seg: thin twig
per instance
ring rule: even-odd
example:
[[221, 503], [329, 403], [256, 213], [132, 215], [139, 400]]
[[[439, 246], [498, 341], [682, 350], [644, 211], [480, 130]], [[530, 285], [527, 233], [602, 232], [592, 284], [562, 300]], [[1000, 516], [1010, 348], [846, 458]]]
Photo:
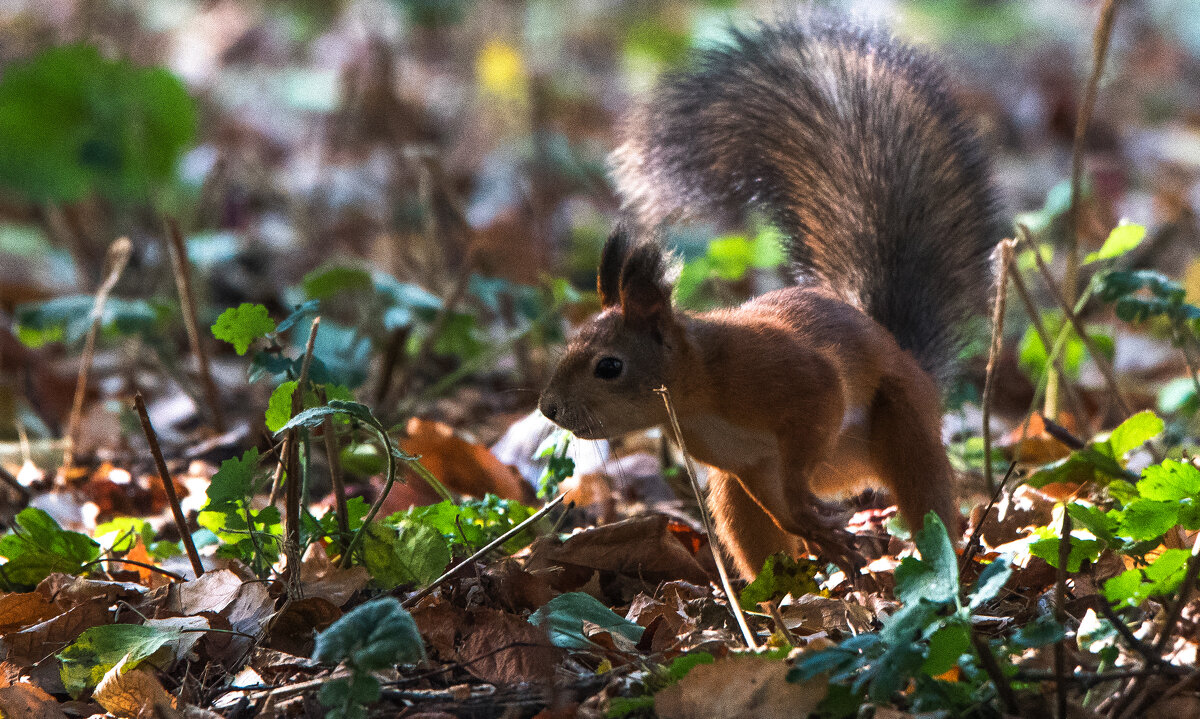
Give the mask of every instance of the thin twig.
[[[331, 415], [326, 415], [322, 422], [322, 428], [329, 467], [332, 491], [335, 503], [335, 515], [339, 531], [343, 538], [348, 537], [350, 532], [344, 481], [335, 431]], [[328, 401], [324, 387], [317, 387], [316, 391], [319, 400], [323, 405], [327, 405]]]
[[1134, 414], [1119, 385], [1113, 369], [1107, 358], [1101, 354], [1072, 307], [1062, 295], [1060, 288], [1029, 238], [1028, 230], [1024, 226], [1018, 225], [1018, 237], [1032, 250], [1037, 266], [1050, 293], [1060, 306], [1066, 318], [1071, 324], [1109, 387], [1121, 410], [1127, 416]]
[[548, 502], [540, 509], [532, 515], [511, 529], [444, 573], [425, 588], [403, 600], [402, 606], [406, 608], [413, 606], [433, 591], [444, 582], [452, 578], [461, 572], [467, 567], [473, 565], [475, 561], [519, 534], [565, 500], [567, 494], [563, 493]]
[[93, 560], [82, 564], [81, 568], [104, 563], [114, 562], [126, 564], [142, 568], [159, 573], [180, 582], [187, 581], [187, 578], [179, 574], [148, 563], [121, 558], [111, 557]]
[[1001, 257], [992, 322], [992, 334], [985, 377], [985, 382], [981, 404], [984, 451], [984, 474], [986, 486], [989, 492], [995, 493], [995, 482], [992, 464], [992, 439], [990, 425], [991, 402], [994, 389], [994, 379], [995, 369], [1002, 343], [1004, 319], [1007, 296], [1008, 277], [1012, 261], [1015, 241], [1007, 238], [999, 244]]
[[196, 305], [191, 278], [191, 269], [183, 237], [177, 222], [173, 217], [167, 217], [165, 223], [171, 253], [173, 273], [180, 298], [184, 322], [190, 346], [196, 358], [198, 375], [212, 416], [213, 429], [219, 434], [224, 433], [226, 428], [220, 397], [210, 371], [209, 359], [199, 328]]
[[754, 650], [759, 649], [754, 634], [750, 628], [732, 585], [721, 553], [713, 541], [717, 537], [689, 454], [683, 436], [667, 387], [663, 386], [654, 391], [662, 396], [669, 417], [675, 440], [684, 456], [684, 465], [696, 497], [699, 509], [706, 533], [713, 547], [713, 556], [727, 601], [748, 647]]
[[979, 657], [981, 666], [992, 681], [1008, 714], [1020, 716], [1020, 705], [1008, 679], [1004, 674], [987, 642], [972, 630], [969, 636]]
[[[287, 465], [285, 492], [286, 536], [285, 548], [289, 581], [289, 590], [298, 590], [299, 586], [302, 486], [299, 445], [299, 427], [293, 427], [288, 433], [288, 450], [285, 454]], [[301, 372], [292, 396], [291, 409], [291, 417], [298, 415], [303, 410], [303, 399], [321, 318], [317, 316], [312, 321], [301, 366]]]
[[[1147, 667], [1151, 667], [1170, 664], [1159, 654], [1155, 654], [1153, 650], [1135, 636], [1123, 619], [1118, 616], [1104, 596], [1096, 595], [1094, 604], [1130, 647], [1142, 657], [1146, 663]], [[1094, 582], [1096, 577], [1093, 564], [1090, 572]]]
[[785, 621], [778, 607], [778, 600], [773, 599], [764, 602], [760, 602], [759, 606], [765, 608], [768, 613], [771, 617], [777, 629], [791, 646], [796, 647], [801, 646], [798, 639], [786, 625]]
[[122, 237], [112, 243], [108, 249], [105, 259], [106, 272], [96, 292], [91, 314], [92, 322], [87, 334], [78, 372], [76, 386], [66, 435], [61, 477], [67, 477], [74, 464], [75, 456], [75, 449], [81, 424], [83, 405], [86, 393], [88, 376], [94, 357], [96, 340], [102, 324], [105, 303], [127, 264], [132, 252], [132, 244], [128, 238]]
[[1010, 273], [1010, 278], [1034, 329], [1046, 352], [1052, 367], [1057, 371], [1059, 379], [1058, 387], [1064, 390], [1072, 412], [1078, 422], [1083, 422], [1085, 416], [1082, 402], [1074, 385], [1067, 380], [1067, 374], [1062, 363], [1061, 353], [1052, 351], [1056, 344], [1052, 339], [1045, 327], [1037, 307], [1032, 298], [1019, 271]]
[[137, 392], [133, 401], [147, 440], [174, 517], [175, 523], [197, 579], [204, 574], [204, 569], [192, 538], [168, 469], [162, 454], [156, 434], [151, 424], [142, 395]]
[[983, 529], [988, 516], [997, 502], [1009, 480], [1013, 476], [1017, 463], [1014, 459], [1010, 464], [1003, 478], [993, 491], [988, 504], [981, 515], [979, 521], [967, 543], [960, 561], [959, 572], [961, 576], [973, 560], [980, 547], [980, 541]]
[[[1072, 520], [1064, 503], [1062, 514], [1062, 526], [1058, 551], [1058, 561], [1055, 590], [1055, 617], [1060, 626], [1065, 624], [1066, 614], [1065, 604], [1066, 598], [1067, 565], [1070, 554], [1070, 543], [1072, 528]], [[1055, 642], [1054, 667], [1056, 683], [1057, 710], [1055, 715], [1060, 719], [1066, 719], [1067, 714], [1066, 657], [1066, 636]]]
[[[1173, 665], [1167, 665], [1162, 667], [1152, 668], [1125, 669], [1099, 673], [1085, 672], [1077, 672], [1067, 675], [1066, 680], [1086, 686], [1093, 686], [1100, 683], [1124, 679], [1152, 677], [1164, 674], [1171, 676], [1186, 676], [1193, 671], [1189, 668]], [[1023, 682], [1051, 681], [1057, 678], [1055, 673], [1051, 671], [1028, 669], [1019, 669], [1013, 678]]]

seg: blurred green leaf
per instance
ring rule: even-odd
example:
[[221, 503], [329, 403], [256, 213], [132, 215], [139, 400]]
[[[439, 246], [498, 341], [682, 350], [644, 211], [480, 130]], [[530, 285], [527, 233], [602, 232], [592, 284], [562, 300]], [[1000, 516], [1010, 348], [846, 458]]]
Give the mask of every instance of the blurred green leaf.
[[211, 328], [214, 337], [233, 344], [238, 355], [244, 355], [252, 342], [276, 330], [276, 324], [270, 317], [266, 308], [262, 304], [243, 303], [237, 307], [226, 309], [218, 318]]
[[85, 534], [62, 529], [44, 510], [30, 507], [21, 511], [15, 518], [15, 525], [9, 533], [0, 538], [0, 556], [8, 560], [0, 568], [0, 579], [11, 591], [14, 587], [35, 585], [51, 573], [79, 574], [84, 564], [99, 558], [101, 549], [100, 545]]

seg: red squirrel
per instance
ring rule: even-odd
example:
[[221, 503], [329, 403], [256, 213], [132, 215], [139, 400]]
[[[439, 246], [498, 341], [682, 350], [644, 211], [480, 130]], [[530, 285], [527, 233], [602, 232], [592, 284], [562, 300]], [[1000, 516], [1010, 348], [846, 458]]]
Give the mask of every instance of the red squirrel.
[[[771, 553], [809, 548], [847, 568], [861, 563], [849, 534], [834, 524], [825, 501], [879, 486], [889, 491], [909, 528], [918, 529], [931, 510], [952, 530], [959, 525], [954, 476], [941, 440], [941, 389], [953, 373], [965, 319], [985, 308], [992, 276], [989, 257], [1000, 236], [989, 170], [980, 142], [951, 98], [945, 73], [932, 59], [882, 32], [828, 19], [804, 19], [735, 33], [727, 45], [699, 52], [686, 69], [666, 76], [626, 123], [624, 143], [613, 154], [613, 171], [630, 227], [618, 226], [603, 248], [597, 282], [602, 311], [574, 336], [539, 401], [543, 415], [583, 439], [607, 438], [668, 422], [659, 386], [669, 388], [688, 452], [708, 466], [708, 499], [719, 541], [744, 577], [753, 578]], [[721, 218], [742, 217], [756, 211], [781, 230], [797, 283], [731, 308], [694, 314], [672, 307], [671, 262], [653, 237], [660, 224], [699, 215]]]

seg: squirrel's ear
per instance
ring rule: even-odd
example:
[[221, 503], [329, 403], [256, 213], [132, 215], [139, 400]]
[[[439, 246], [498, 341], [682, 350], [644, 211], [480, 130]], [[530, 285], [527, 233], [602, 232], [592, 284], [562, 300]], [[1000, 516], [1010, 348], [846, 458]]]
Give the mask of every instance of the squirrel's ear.
[[608, 307], [620, 303], [620, 285], [622, 268], [625, 262], [628, 251], [628, 232], [624, 224], [618, 224], [605, 242], [602, 250], [597, 279], [597, 290], [602, 307]]
[[660, 247], [652, 241], [639, 244], [630, 251], [621, 272], [620, 297], [622, 313], [628, 326], [636, 328], [660, 331], [663, 327], [663, 320], [669, 317], [671, 310], [671, 287], [666, 277], [668, 263]]

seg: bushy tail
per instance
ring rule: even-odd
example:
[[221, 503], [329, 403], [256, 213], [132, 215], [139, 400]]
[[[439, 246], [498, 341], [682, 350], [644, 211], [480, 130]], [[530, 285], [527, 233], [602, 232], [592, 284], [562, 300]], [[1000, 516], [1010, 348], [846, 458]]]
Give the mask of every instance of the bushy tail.
[[881, 33], [833, 20], [759, 26], [754, 33], [736, 33], [728, 45], [698, 53], [689, 69], [667, 76], [629, 120], [625, 144], [613, 154], [614, 174], [629, 211], [645, 226], [694, 214], [742, 214], [749, 209], [760, 210], [787, 235], [789, 259], [804, 281], [819, 282], [876, 318], [937, 379], [949, 378], [961, 343], [963, 319], [985, 308], [990, 283], [989, 254], [999, 238], [987, 163], [976, 138], [950, 96], [944, 73], [931, 59]]

